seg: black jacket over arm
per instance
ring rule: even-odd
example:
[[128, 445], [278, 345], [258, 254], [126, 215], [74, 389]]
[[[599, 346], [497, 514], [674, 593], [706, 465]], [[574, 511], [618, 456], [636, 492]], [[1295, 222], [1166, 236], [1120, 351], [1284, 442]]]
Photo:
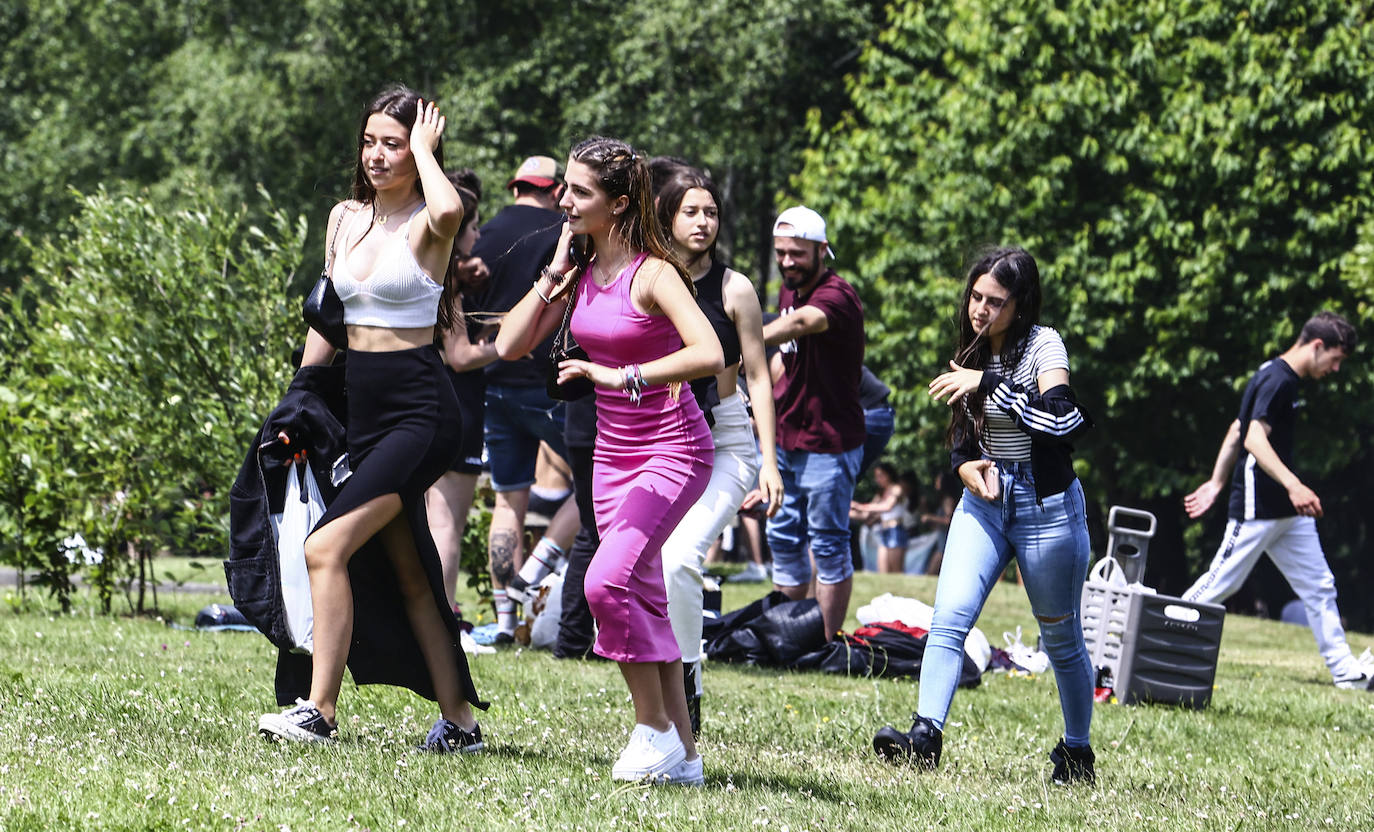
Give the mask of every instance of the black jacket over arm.
[[[978, 391], [986, 395], [985, 406], [998, 406], [1031, 440], [1031, 463], [1038, 500], [1065, 491], [1076, 477], [1072, 465], [1072, 442], [1093, 426], [1092, 420], [1079, 405], [1070, 386], [1066, 384], [1054, 386], [1042, 393], [1011, 382], [996, 373], [984, 371]], [[983, 455], [971, 432], [966, 430], [957, 435], [951, 453], [951, 466], [956, 475], [960, 466], [966, 462], [981, 459]]]

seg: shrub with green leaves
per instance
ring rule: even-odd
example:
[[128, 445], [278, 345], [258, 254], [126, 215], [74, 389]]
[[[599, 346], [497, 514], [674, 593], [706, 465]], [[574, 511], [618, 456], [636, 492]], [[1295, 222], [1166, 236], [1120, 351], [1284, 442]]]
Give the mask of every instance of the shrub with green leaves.
[[259, 424], [287, 386], [291, 374], [290, 351], [303, 335], [298, 299], [287, 292], [300, 256], [306, 223], [273, 208], [264, 192], [266, 226], [249, 225], [246, 208], [225, 209], [209, 193], [192, 208], [165, 212], [149, 197], [115, 197], [102, 191], [84, 198], [73, 235], [41, 243], [34, 251], [32, 276], [9, 299], [0, 349], [0, 560], [36, 570], [65, 606], [70, 574], [83, 564], [65, 554], [60, 541], [76, 532], [104, 548], [107, 591], [130, 543], [141, 559], [158, 550], [207, 552], [224, 549], [228, 487]]

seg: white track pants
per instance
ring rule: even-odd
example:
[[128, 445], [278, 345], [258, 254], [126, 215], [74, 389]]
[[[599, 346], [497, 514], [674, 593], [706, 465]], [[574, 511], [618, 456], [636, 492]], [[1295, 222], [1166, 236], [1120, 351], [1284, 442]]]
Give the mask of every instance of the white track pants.
[[1220, 604], [1242, 586], [1261, 554], [1267, 553], [1304, 604], [1309, 625], [1333, 679], [1343, 679], [1358, 675], [1360, 670], [1345, 637], [1338, 610], [1334, 579], [1325, 559], [1313, 517], [1294, 516], [1274, 519], [1229, 520], [1223, 540], [1209, 568], [1183, 596], [1186, 600]]
[[702, 635], [703, 595], [702, 567], [708, 550], [740, 507], [746, 494], [754, 487], [759, 467], [758, 450], [742, 397], [737, 392], [715, 405], [712, 433], [715, 444], [715, 461], [705, 493], [689, 510], [661, 548], [670, 622], [683, 656], [683, 662], [689, 664], [700, 660]]

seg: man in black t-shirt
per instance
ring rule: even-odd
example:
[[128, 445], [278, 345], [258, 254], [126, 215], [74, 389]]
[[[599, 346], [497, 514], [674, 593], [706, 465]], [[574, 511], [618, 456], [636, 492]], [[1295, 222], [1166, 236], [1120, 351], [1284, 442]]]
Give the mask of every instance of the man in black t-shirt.
[[1324, 311], [1306, 322], [1296, 343], [1281, 355], [1263, 364], [1245, 387], [1237, 420], [1232, 423], [1223, 442], [1210, 479], [1184, 499], [1189, 517], [1197, 518], [1209, 509], [1229, 476], [1231, 480], [1228, 520], [1225, 536], [1207, 572], [1183, 595], [1186, 600], [1219, 604], [1240, 588], [1261, 554], [1267, 553], [1303, 602], [1312, 632], [1337, 687], [1374, 689], [1374, 663], [1356, 659], [1347, 643], [1337, 607], [1334, 579], [1324, 557], [1314, 520], [1322, 515], [1320, 498], [1292, 471], [1295, 421], [1300, 378], [1321, 378], [1338, 370], [1357, 342], [1355, 331], [1343, 317]]
[[[569, 455], [563, 438], [565, 406], [545, 393], [545, 373], [550, 361], [551, 337], [526, 356], [514, 361], [498, 361], [487, 365], [484, 435], [496, 498], [487, 545], [496, 606], [499, 643], [512, 641], [516, 625], [516, 602], [523, 600], [528, 586], [537, 584], [573, 541], [579, 525], [576, 507], [570, 500], [552, 517], [547, 533], [531, 553], [527, 570], [522, 574], [524, 525], [541, 440], [565, 460]], [[471, 316], [482, 323], [495, 323], [528, 293], [543, 267], [551, 262], [564, 218], [557, 206], [559, 188], [557, 162], [546, 155], [525, 158], [508, 184], [515, 201], [484, 224], [472, 254], [485, 262], [491, 272], [486, 290], [472, 302]]]

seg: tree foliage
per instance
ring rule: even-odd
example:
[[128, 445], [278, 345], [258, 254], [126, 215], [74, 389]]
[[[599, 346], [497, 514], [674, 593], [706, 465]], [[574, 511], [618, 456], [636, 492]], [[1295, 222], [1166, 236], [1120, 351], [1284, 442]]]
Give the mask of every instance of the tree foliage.
[[[1262, 360], [1288, 347], [1305, 318], [1324, 306], [1341, 311], [1359, 326], [1374, 320], [1370, 274], [1374, 37], [1368, 6], [1325, 0], [1295, 5], [1258, 0], [1169, 2], [979, 0], [960, 4], [893, 4], [887, 27], [866, 50], [848, 89], [852, 111], [834, 129], [815, 118], [799, 191], [829, 216], [868, 305], [869, 358], [899, 390], [898, 455], [940, 459], [946, 412], [924, 395], [924, 386], [952, 355], [954, 313], [964, 264], [979, 245], [1004, 242], [1023, 244], [1039, 261], [1046, 292], [1045, 322], [1060, 329], [1068, 345], [1076, 388], [1098, 426], [1078, 464], [1096, 502], [1151, 506], [1166, 524], [1153, 577], [1178, 590], [1217, 539], [1190, 533], [1191, 564], [1180, 562], [1179, 498], [1206, 476], [1245, 381]], [[1371, 454], [1365, 441], [1374, 394], [1361, 349], [1346, 374], [1308, 388], [1299, 467], [1325, 484], [1326, 531], [1338, 530], [1345, 556], [1368, 543], [1364, 497], [1343, 487], [1366, 476]]]
[[[768, 0], [743, 7], [723, 0], [652, 2], [519, 0], [507, 3], [415, 1], [383, 5], [347, 0], [314, 0], [286, 5], [253, 0], [20, 1], [0, 25], [10, 47], [0, 58], [0, 124], [10, 138], [0, 150], [0, 163], [10, 175], [0, 185], [0, 287], [13, 286], [28, 267], [22, 239], [56, 231], [77, 206], [70, 189], [146, 187], [155, 196], [178, 204], [191, 196], [178, 189], [189, 173], [212, 183], [229, 203], [248, 201], [259, 184], [273, 193], [282, 209], [309, 217], [316, 250], [328, 206], [348, 192], [359, 107], [387, 82], [403, 81], [443, 104], [449, 116], [446, 164], [474, 167], [490, 186], [502, 184], [522, 157], [538, 153], [562, 157], [574, 141], [594, 132], [617, 135], [651, 152], [685, 156], [718, 172], [736, 210], [726, 217], [725, 240], [760, 267], [767, 264], [766, 221], [775, 193], [798, 163], [806, 134], [799, 129], [812, 106], [837, 116], [842, 99], [842, 75], [881, 20], [881, 4], [872, 0]], [[489, 214], [508, 199], [492, 186]]]
[[76, 235], [43, 243], [34, 253], [34, 275], [14, 297], [0, 349], [4, 381], [0, 388], [0, 446], [8, 463], [0, 472], [0, 555], [22, 566], [37, 567], [65, 605], [69, 574], [82, 564], [69, 561], [61, 541], [75, 533], [104, 548], [108, 570], [119, 570], [127, 545], [144, 557], [161, 549], [220, 552], [229, 486], [249, 441], [290, 380], [290, 350], [303, 334], [297, 306], [286, 296], [306, 228], [264, 200], [268, 226], [247, 224], [245, 207], [227, 211], [211, 198], [183, 211], [165, 212], [148, 198], [116, 197], [101, 192], [81, 199]]

